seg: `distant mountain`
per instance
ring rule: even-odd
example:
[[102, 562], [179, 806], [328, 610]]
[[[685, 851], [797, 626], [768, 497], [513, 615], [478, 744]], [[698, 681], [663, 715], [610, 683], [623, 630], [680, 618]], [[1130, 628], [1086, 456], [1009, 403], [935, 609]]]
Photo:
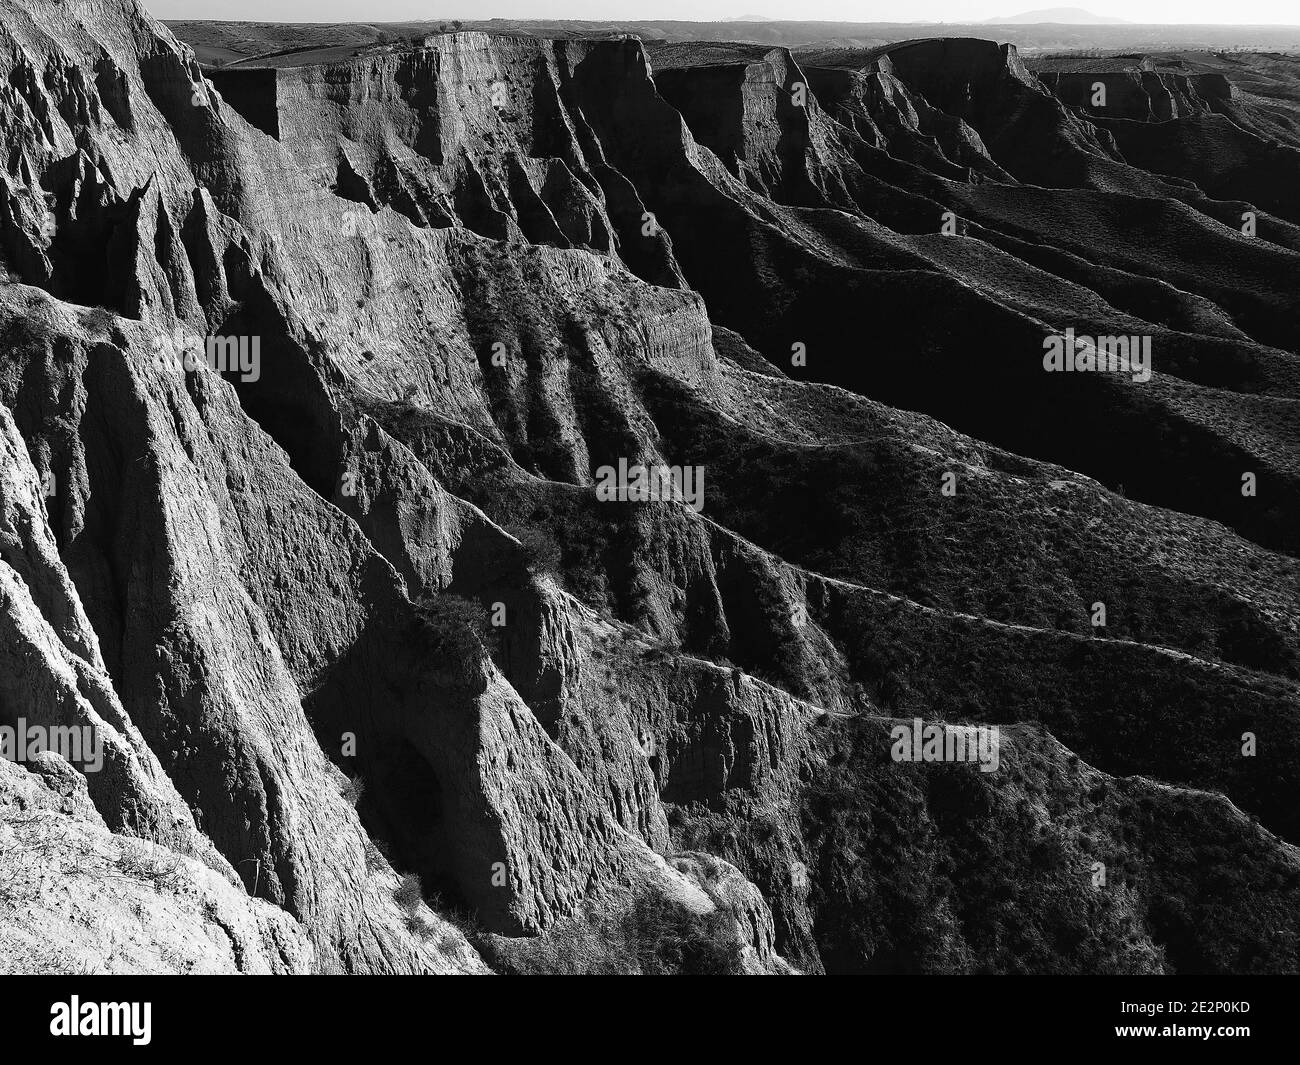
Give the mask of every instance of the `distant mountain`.
[[997, 17], [986, 20], [986, 24], [1029, 24], [1052, 23], [1079, 25], [1127, 25], [1127, 20], [1097, 15], [1080, 8], [1050, 8], [1040, 9], [1009, 16]]

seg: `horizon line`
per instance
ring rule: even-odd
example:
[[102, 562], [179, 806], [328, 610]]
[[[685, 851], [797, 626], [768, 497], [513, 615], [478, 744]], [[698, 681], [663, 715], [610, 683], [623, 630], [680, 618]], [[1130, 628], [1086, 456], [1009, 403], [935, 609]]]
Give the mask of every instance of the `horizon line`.
[[[1039, 26], [1054, 26], [1092, 30], [1129, 30], [1153, 27], [1266, 29], [1300, 29], [1300, 23], [1140, 22], [1090, 23], [1041, 22], [1033, 23], [1008, 22], [999, 20], [961, 21], [932, 20], [916, 21], [884, 20], [868, 22], [818, 19], [709, 19], [691, 20], [676, 18], [587, 19], [581, 18], [513, 18], [498, 16], [485, 19], [458, 19], [462, 24], [493, 22], [520, 24], [536, 23], [625, 24], [635, 23], [697, 25], [744, 25], [789, 24], [853, 26], [980, 26], [1020, 28]], [[319, 26], [346, 25], [430, 25], [449, 24], [456, 19], [333, 20], [315, 21], [275, 19], [221, 18], [163, 18], [155, 16], [161, 22], [195, 22]]]

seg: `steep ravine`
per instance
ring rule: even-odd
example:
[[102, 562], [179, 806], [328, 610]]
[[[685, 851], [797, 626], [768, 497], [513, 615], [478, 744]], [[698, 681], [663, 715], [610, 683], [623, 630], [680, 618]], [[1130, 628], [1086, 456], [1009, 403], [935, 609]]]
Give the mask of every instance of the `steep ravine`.
[[[926, 49], [880, 58], [858, 78], [804, 71], [780, 50], [702, 74], [688, 63], [658, 77], [641, 43], [454, 34], [325, 66], [232, 70], [206, 80], [186, 48], [130, 0], [2, 1], [0, 119], [6, 141], [0, 228], [0, 720], [92, 725], [107, 738], [104, 770], [82, 774], [54, 756], [0, 768], [0, 966], [122, 971], [427, 972], [656, 971], [656, 943], [687, 942], [682, 968], [737, 972], [1296, 970], [1300, 858], [1293, 805], [1300, 708], [1293, 354], [1280, 324], [1295, 299], [1251, 289], [1252, 277], [1290, 275], [1299, 259], [1279, 243], [1243, 250], [1212, 278], [1187, 241], [1171, 240], [1168, 336], [1187, 345], [1150, 389], [1052, 383], [987, 361], [966, 369], [953, 317], [1033, 353], [1054, 315], [1129, 325], [1124, 273], [1051, 272], [1070, 253], [1014, 214], [1034, 135], [1090, 158], [1091, 180], [1052, 192], [1102, 222], [1165, 182], [1118, 160], [1114, 141], [1041, 88], [1007, 52], [959, 45], [974, 100], [926, 74]], [[1001, 769], [892, 762], [888, 729], [915, 716], [1002, 726]], [[704, 466], [703, 503], [598, 501], [596, 472], [619, 461]], [[177, 368], [176, 338], [257, 338], [257, 373]], [[146, 932], [119, 946], [72, 934], [78, 912], [143, 907]], [[84, 870], [72, 899], [12, 885], [49, 852]], [[1256, 465], [1268, 503], [1251, 512], [1226, 489], [1193, 506], [1206, 476], [1237, 476], [1237, 459]], [[1072, 466], [1068, 429], [1105, 414], [1125, 428], [1119, 442]], [[1213, 226], [1183, 188], [1162, 200], [1156, 227]], [[834, 348], [870, 309], [882, 357], [869, 363]], [[942, 243], [937, 212], [960, 208], [980, 252]], [[110, 852], [132, 872], [123, 886], [84, 855]], [[1152, 414], [1186, 427], [1178, 443], [1156, 443]], [[783, 95], [804, 78], [814, 94], [798, 113]], [[1023, 402], [1042, 404], [1026, 425], [1002, 421]], [[1088, 623], [1098, 598], [1113, 610], [1105, 633]], [[789, 360], [801, 337], [814, 355], [805, 374]], [[1260, 735], [1260, 758], [1240, 757], [1244, 731]], [[1272, 410], [1245, 434], [1237, 414]], [[1197, 464], [1231, 444], [1222, 470]]]

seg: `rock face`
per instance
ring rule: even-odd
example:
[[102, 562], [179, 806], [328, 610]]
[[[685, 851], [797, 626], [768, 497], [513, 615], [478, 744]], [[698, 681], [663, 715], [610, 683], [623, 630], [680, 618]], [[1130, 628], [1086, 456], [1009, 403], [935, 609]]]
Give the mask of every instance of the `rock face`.
[[[1294, 117], [1289, 108], [1273, 103], [1267, 79], [1245, 78], [1249, 91], [1240, 91], [1220, 70], [1199, 70], [1180, 59], [1144, 56], [1135, 64], [1132, 57], [1095, 64], [1103, 68], [1089, 71], [1084, 61], [1043, 61], [1055, 69], [1038, 69], [1039, 80], [1061, 99], [1111, 134], [1127, 162], [1192, 182], [1214, 198], [1254, 203], [1294, 223], [1300, 221], [1293, 189], [1300, 172], [1300, 158], [1294, 142]], [[1283, 82], [1283, 101], [1288, 94]]]
[[[1039, 76], [1044, 85], [1065, 102], [1076, 107], [1093, 108], [1109, 117], [1120, 117], [1136, 121], [1155, 122], [1208, 112], [1213, 102], [1231, 100], [1231, 84], [1217, 75], [1193, 76], [1149, 70], [1139, 70], [1115, 73], [1043, 72]], [[1092, 104], [1094, 98], [1105, 103]], [[1104, 97], [1098, 90], [1099, 85], [1104, 91]]]
[[[783, 49], [646, 50], [638, 40], [560, 40], [457, 32], [316, 64], [200, 70], [189, 51], [129, 0], [0, 2], [0, 119], [7, 149], [0, 200], [0, 725], [88, 726], [105, 740], [101, 769], [43, 756], [0, 768], [0, 890], [53, 852], [90, 873], [70, 901], [23, 887], [0, 953], [9, 966], [282, 972], [1297, 970], [1300, 629], [1295, 334], [1300, 231], [1264, 210], [1249, 244], [1222, 224], [1237, 210], [1195, 183], [1132, 166], [1123, 136], [1049, 92], [1007, 45], [927, 41], [807, 64]], [[1150, 382], [1042, 374], [1043, 337], [1068, 325], [1085, 334], [1149, 334], [1158, 353]], [[891, 730], [915, 718], [1001, 727], [1001, 770], [891, 759]], [[703, 498], [604, 499], [597, 485], [618, 465], [703, 469]], [[89, 907], [141, 914], [142, 935], [113, 946], [75, 932]]]
[[248, 896], [204, 864], [154, 844], [110, 832], [86, 793], [85, 778], [55, 754], [46, 753], [26, 770], [0, 760], [0, 841], [6, 854], [0, 869], [0, 972], [11, 975], [135, 973], [200, 974], [304, 974], [312, 971], [313, 951], [301, 926], [282, 910]]

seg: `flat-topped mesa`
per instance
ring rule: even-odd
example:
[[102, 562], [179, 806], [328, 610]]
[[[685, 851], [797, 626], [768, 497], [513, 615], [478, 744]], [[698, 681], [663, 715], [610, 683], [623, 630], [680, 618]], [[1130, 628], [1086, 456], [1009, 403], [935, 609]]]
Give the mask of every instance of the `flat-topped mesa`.
[[901, 82], [894, 75], [892, 65], [887, 56], [881, 55], [858, 70], [841, 67], [808, 66], [806, 70], [819, 103], [834, 117], [877, 146], [884, 146], [890, 133], [899, 130], [920, 131], [920, 120], [916, 101]]
[[293, 152], [296, 162], [325, 185], [373, 210], [388, 205], [421, 226], [444, 227], [461, 223], [488, 236], [522, 238], [565, 246], [575, 243], [609, 249], [611, 228], [559, 94], [555, 60], [536, 39], [460, 33], [427, 38], [426, 47], [355, 55], [342, 61], [311, 65], [247, 66], [208, 72], [223, 97], [252, 124], [281, 141]]
[[[1232, 85], [1221, 75], [1194, 75], [1145, 69], [1131, 69], [1123, 71], [1043, 71], [1038, 74], [1040, 81], [1066, 104], [1083, 109], [1092, 115], [1146, 121], [1164, 121], [1189, 115], [1210, 113], [1216, 104], [1232, 99]], [[1104, 96], [1099, 93], [1099, 87], [1104, 88]]]
[[604, 147], [588, 123], [594, 109], [593, 92], [616, 101], [633, 122], [638, 104], [655, 95], [644, 51], [636, 39], [546, 41], [531, 37], [464, 32], [427, 37], [425, 47], [356, 54], [338, 62], [286, 65], [246, 65], [208, 73], [224, 99], [250, 123], [279, 140], [317, 183], [375, 212], [389, 206], [418, 226], [440, 228], [463, 226], [490, 238], [612, 252], [630, 243], [629, 262], [642, 275], [676, 287], [681, 284], [663, 238], [642, 239], [644, 206], [633, 188], [606, 165]]
[[1021, 59], [1014, 45], [973, 38], [940, 38], [906, 42], [880, 50], [891, 63], [893, 73], [912, 89], [921, 92], [930, 104], [953, 115], [965, 118], [980, 111], [981, 103], [1002, 95], [1010, 83], [1019, 83], [1019, 87], [1041, 94], [1043, 90]]
[[906, 42], [865, 53], [866, 59], [888, 58], [894, 76], [926, 104], [968, 124], [978, 135], [992, 160], [1017, 180], [1046, 185], [1059, 184], [1061, 168], [1049, 160], [1074, 155], [1073, 181], [1108, 184], [1126, 179], [1112, 165], [1120, 160], [1109, 135], [1076, 114], [1050, 93], [1024, 63], [1013, 45], [972, 38], [944, 38]]
[[860, 69], [812, 66], [804, 67], [815, 96], [827, 114], [852, 130], [873, 146], [926, 167], [946, 177], [965, 180], [972, 170], [999, 181], [1014, 182], [1013, 178], [992, 161], [978, 132], [965, 121], [930, 105], [922, 95], [911, 93], [903, 82], [896, 77], [888, 55], [879, 55]]
[[774, 48], [750, 60], [745, 49], [731, 62], [715, 62], [665, 67], [661, 57], [654, 81], [661, 94], [681, 113], [696, 140], [717, 154], [731, 172], [757, 191], [786, 190], [779, 198], [800, 198], [794, 186], [806, 184], [804, 154], [809, 146], [813, 103], [805, 75], [786, 48]]
[[682, 115], [695, 141], [711, 150], [748, 189], [783, 204], [857, 211], [870, 192], [857, 156], [878, 149], [922, 165], [947, 178], [966, 182], [977, 169], [998, 180], [1013, 180], [989, 159], [978, 134], [960, 120], [936, 111], [892, 76], [887, 64], [871, 73], [847, 68], [804, 68], [787, 49], [748, 45], [661, 46], [652, 50], [656, 86], [663, 98]]

